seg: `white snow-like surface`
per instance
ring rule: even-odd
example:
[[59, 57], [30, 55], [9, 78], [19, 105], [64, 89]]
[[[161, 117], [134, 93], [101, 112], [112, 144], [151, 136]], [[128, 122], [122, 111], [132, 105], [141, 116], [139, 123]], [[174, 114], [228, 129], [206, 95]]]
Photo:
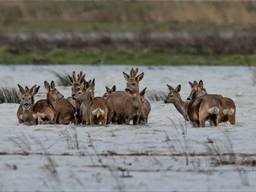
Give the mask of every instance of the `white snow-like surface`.
[[[213, 140], [220, 153], [230, 153], [234, 152], [237, 160], [256, 160], [256, 88], [253, 84], [252, 69], [244, 67], [140, 67], [140, 71], [144, 71], [145, 75], [140, 85], [141, 89], [148, 86], [148, 90], [168, 92], [167, 83], [175, 87], [179, 82], [182, 86], [181, 93], [184, 99], [188, 96], [190, 88], [187, 82], [202, 79], [208, 92], [221, 94], [230, 97], [237, 103], [237, 125], [232, 126], [227, 123], [222, 124], [217, 128], [210, 127], [202, 128], [192, 128], [190, 124], [184, 122], [181, 116], [171, 104], [165, 104], [161, 101], [151, 102], [152, 108], [148, 125], [144, 126], [110, 125], [106, 127], [87, 127], [71, 125], [48, 125], [26, 126], [18, 124], [16, 116], [17, 104], [0, 104], [0, 191], [240, 191], [256, 191], [256, 166], [228, 165], [215, 166], [214, 161], [218, 156], [205, 156], [209, 151], [207, 146], [209, 146], [208, 139]], [[43, 86], [43, 80], [57, 80], [52, 71], [70, 73], [74, 70], [86, 72], [86, 78], [96, 78], [96, 95], [103, 95], [106, 85], [111, 87], [114, 83], [120, 91], [125, 88], [125, 81], [121, 73], [130, 71], [130, 66], [104, 66], [66, 65], [64, 66], [0, 66], [0, 87], [16, 87], [17, 83], [31, 86], [35, 84], [41, 85], [40, 91], [36, 99], [45, 97], [46, 91]], [[69, 96], [71, 91], [69, 87], [57, 87], [65, 96]], [[141, 155], [151, 153], [151, 156]], [[187, 155], [192, 153], [196, 156]]]

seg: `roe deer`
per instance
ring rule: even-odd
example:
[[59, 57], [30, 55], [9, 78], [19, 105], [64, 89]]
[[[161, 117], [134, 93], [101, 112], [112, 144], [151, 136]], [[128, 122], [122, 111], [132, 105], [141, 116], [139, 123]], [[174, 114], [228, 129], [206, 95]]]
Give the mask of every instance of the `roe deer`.
[[194, 127], [204, 127], [205, 125], [205, 121], [209, 120], [211, 124], [212, 125], [217, 126], [219, 122], [220, 116], [221, 104], [220, 99], [223, 97], [220, 95], [213, 95], [207, 94], [206, 90], [204, 89], [203, 82], [201, 79], [198, 84], [195, 80], [194, 83], [189, 82], [189, 85], [190, 83], [192, 89], [190, 94], [188, 98], [190, 101], [188, 105], [188, 110], [187, 110], [189, 118], [192, 123]]
[[228, 122], [226, 121], [230, 122], [230, 124], [234, 125], [236, 122], [236, 117], [235, 119], [236, 112], [236, 108], [235, 104], [233, 100], [227, 97], [223, 97], [221, 100], [222, 108], [220, 115], [220, 122]]
[[169, 92], [164, 102], [166, 103], [170, 103], [174, 104], [175, 107], [178, 111], [184, 118], [187, 121], [189, 121], [189, 118], [187, 112], [189, 101], [183, 101], [180, 95], [181, 86], [179, 83], [175, 89], [171, 86], [167, 84], [167, 86], [169, 90]]
[[[219, 122], [217, 123], [227, 122], [228, 120], [231, 124], [235, 124], [235, 120], [236, 108], [235, 104], [233, 100], [229, 98], [221, 96], [222, 95], [213, 95], [211, 94], [210, 96], [220, 100], [221, 107], [219, 110]], [[191, 92], [194, 92], [189, 96], [195, 98], [199, 97], [203, 95], [207, 95], [207, 93], [205, 89], [201, 87], [203, 87], [203, 81], [200, 81], [199, 84], [201, 82], [201, 86], [197, 86], [197, 89], [195, 89]], [[191, 87], [194, 86], [195, 88], [197, 83], [195, 80], [194, 84], [190, 82]], [[211, 124], [213, 123], [211, 122], [210, 122]]]
[[54, 81], [53, 82], [52, 80], [50, 85], [46, 80], [44, 83], [45, 87], [47, 90], [47, 98], [48, 102], [52, 105], [55, 112], [54, 122], [58, 124], [69, 124], [70, 122], [74, 122], [74, 119], [75, 109], [70, 102], [66, 99], [64, 97], [60, 92], [56, 89]]
[[126, 110], [124, 110], [124, 119], [125, 123], [129, 123], [132, 119], [134, 125], [138, 124], [140, 120], [142, 113], [142, 103], [140, 94], [139, 89], [139, 82], [143, 79], [144, 75], [144, 72], [143, 72], [138, 75], [138, 68], [134, 69], [133, 67], [130, 71], [130, 75], [126, 74], [128, 73], [123, 72], [123, 75], [125, 79], [127, 82], [125, 91], [128, 93], [129, 93], [124, 99], [124, 103], [123, 108], [124, 106]]
[[114, 85], [113, 84], [112, 88], [110, 88], [106, 86], [105, 89], [106, 87], [106, 92], [104, 93], [103, 98], [105, 99], [108, 109], [108, 117], [107, 124], [108, 124], [113, 120], [114, 116], [114, 112], [112, 104], [110, 101], [109, 96], [110, 98], [110, 94], [116, 91], [116, 86]]
[[106, 100], [102, 97], [94, 97], [90, 102], [88, 111], [89, 113], [89, 124], [92, 125], [96, 125], [94, 124], [101, 125], [106, 125], [108, 120], [108, 107], [106, 103]]
[[76, 123], [81, 123], [80, 114], [80, 108], [81, 102], [80, 102], [77, 100], [75, 98], [76, 95], [82, 94], [82, 91], [83, 87], [82, 82], [86, 82], [85, 78], [85, 74], [81, 71], [80, 72], [76, 77], [76, 71], [73, 71], [72, 76], [68, 75], [68, 78], [72, 86], [72, 91], [71, 95], [73, 96], [67, 98], [68, 100], [73, 106], [76, 110], [75, 116], [76, 120]]
[[144, 88], [140, 93], [141, 103], [142, 107], [141, 105], [141, 110], [140, 123], [144, 124], [148, 123], [148, 116], [151, 110], [151, 106], [150, 103], [145, 97], [146, 89], [148, 88]]
[[22, 123], [30, 125], [35, 124], [37, 124], [39, 120], [45, 116], [45, 114], [41, 113], [38, 112], [34, 110], [34, 96], [38, 93], [40, 86], [37, 87], [35, 84], [32, 88], [29, 89], [26, 85], [25, 89], [21, 86], [18, 84], [19, 89], [20, 93], [20, 103], [19, 107], [17, 111], [17, 116], [19, 123]]
[[88, 82], [83, 82], [82, 85], [82, 93], [76, 93], [74, 97], [77, 101], [81, 103], [80, 108], [80, 115], [81, 123], [87, 125], [91, 124], [90, 123], [90, 113], [89, 108], [90, 110], [90, 104], [94, 97], [95, 83], [95, 79], [91, 80]]

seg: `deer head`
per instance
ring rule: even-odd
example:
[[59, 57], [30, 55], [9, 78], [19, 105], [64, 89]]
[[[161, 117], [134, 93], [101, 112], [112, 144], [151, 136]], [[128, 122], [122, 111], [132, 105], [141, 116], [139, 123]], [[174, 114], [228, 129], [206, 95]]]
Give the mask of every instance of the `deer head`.
[[82, 83], [85, 82], [86, 82], [85, 79], [85, 73], [84, 75], [82, 71], [80, 71], [79, 75], [78, 73], [76, 77], [76, 73], [77, 72], [73, 71], [72, 76], [68, 75], [69, 80], [72, 86], [72, 97], [74, 97], [77, 93], [80, 94], [82, 93], [83, 86]]
[[126, 90], [131, 92], [134, 93], [138, 93], [139, 91], [139, 82], [143, 79], [144, 75], [144, 73], [143, 72], [138, 75], [137, 76], [138, 70], [138, 68], [134, 69], [133, 67], [130, 72], [130, 75], [126, 74], [128, 73], [123, 72], [124, 77], [127, 82]]
[[48, 83], [48, 81], [44, 81], [44, 85], [47, 91], [47, 99], [51, 102], [53, 103], [60, 99], [62, 99], [64, 96], [56, 89], [54, 81], [51, 81], [51, 84]]
[[105, 89], [106, 87], [106, 92], [104, 93], [103, 98], [108, 98], [111, 93], [116, 91], [116, 86], [114, 85], [113, 84], [112, 88], [110, 88], [106, 86]]
[[85, 81], [81, 83], [81, 91], [76, 92], [74, 96], [73, 97], [74, 99], [78, 101], [82, 101], [86, 100], [88, 101], [93, 99], [94, 98], [95, 84], [95, 79], [91, 80], [90, 80], [87, 82]]
[[23, 110], [32, 110], [34, 102], [34, 95], [36, 95], [38, 93], [40, 86], [35, 85], [29, 89], [26, 85], [25, 89], [20, 85], [18, 84], [19, 89], [20, 93], [20, 102], [21, 100], [20, 104], [22, 105]]
[[205, 90], [203, 82], [201, 79], [198, 84], [197, 80], [196, 82], [195, 80], [193, 83], [189, 81], [190, 87], [191, 85], [191, 91], [189, 97], [188, 96], [187, 100], [192, 100], [196, 98], [204, 95], [207, 94], [206, 89]]
[[179, 85], [176, 86], [178, 87], [174, 88], [171, 86], [167, 84], [167, 86], [169, 90], [169, 92], [164, 102], [167, 103], [172, 103], [179, 102], [181, 99], [180, 93], [181, 87], [180, 83]]

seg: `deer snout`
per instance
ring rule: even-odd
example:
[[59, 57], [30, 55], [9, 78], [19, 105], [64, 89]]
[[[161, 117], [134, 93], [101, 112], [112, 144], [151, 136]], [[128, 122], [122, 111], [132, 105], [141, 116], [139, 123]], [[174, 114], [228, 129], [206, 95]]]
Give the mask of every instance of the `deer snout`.
[[189, 98], [188, 96], [187, 100], [191, 100], [190, 96]]

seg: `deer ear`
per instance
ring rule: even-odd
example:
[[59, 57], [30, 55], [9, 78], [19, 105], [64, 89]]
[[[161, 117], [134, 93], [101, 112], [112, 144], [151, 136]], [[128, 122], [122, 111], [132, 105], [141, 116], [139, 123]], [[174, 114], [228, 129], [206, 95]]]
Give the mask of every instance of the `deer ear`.
[[146, 92], [147, 87], [145, 87], [140, 93], [141, 96], [144, 96]]
[[181, 87], [180, 83], [175, 89], [176, 92], [180, 92], [181, 88]]
[[25, 92], [24, 88], [20, 85], [18, 83], [19, 90], [23, 95]]
[[106, 86], [105, 87], [107, 92], [110, 92], [110, 88]]
[[73, 84], [73, 78], [69, 75], [67, 76], [71, 84]]
[[46, 89], [49, 89], [50, 87], [50, 83], [49, 85], [48, 81], [44, 81], [44, 85]]
[[123, 72], [123, 75], [126, 81], [128, 81], [130, 77], [127, 73]]
[[115, 92], [116, 90], [116, 86], [114, 84], [112, 87], [112, 91]]
[[190, 84], [191, 88], [193, 88], [193, 83], [189, 81], [188, 83]]
[[92, 81], [92, 85], [95, 86], [95, 77]]
[[167, 84], [168, 89], [171, 91], [175, 90], [174, 89], [173, 87]]
[[80, 83], [84, 81], [85, 81], [85, 74], [83, 74], [80, 79]]
[[51, 88], [54, 88], [55, 86], [55, 85], [54, 81], [51, 81]]
[[34, 90], [35, 89], [37, 85], [32, 86], [29, 90], [29, 93], [32, 94], [33, 94]]
[[136, 79], [137, 81], [141, 81], [142, 80], [144, 76], [144, 72], [143, 72], [137, 76]]
[[130, 71], [130, 75], [132, 78], [135, 74], [134, 68], [133, 67]]
[[36, 95], [38, 92], [40, 88], [40, 86], [36, 87], [33, 89], [33, 95]]
[[199, 85], [202, 89], [204, 85], [202, 80], [199, 81]]

